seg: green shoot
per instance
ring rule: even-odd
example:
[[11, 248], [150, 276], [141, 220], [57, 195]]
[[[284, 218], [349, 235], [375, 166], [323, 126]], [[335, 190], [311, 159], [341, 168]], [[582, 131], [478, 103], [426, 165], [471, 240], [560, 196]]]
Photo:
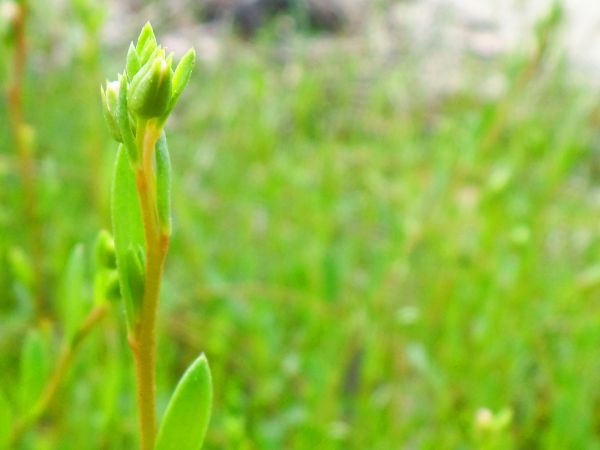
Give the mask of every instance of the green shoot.
[[[126, 68], [116, 81], [110, 82], [101, 89], [105, 117], [112, 136], [119, 144], [114, 176], [111, 201], [118, 271], [127, 319], [129, 340], [135, 360], [141, 443], [141, 450], [154, 450], [157, 437], [155, 368], [156, 364], [156, 319], [162, 275], [171, 235], [171, 166], [164, 125], [189, 80], [195, 59], [193, 48], [186, 54], [173, 72], [172, 58], [157, 42], [149, 22], [143, 28], [136, 44], [131, 43], [127, 55]], [[183, 449], [171, 441], [170, 436], [178, 435], [191, 450], [201, 448], [209, 418], [212, 394], [210, 376], [206, 360], [202, 355], [186, 373], [174, 394], [161, 429], [158, 449]], [[185, 422], [172, 417], [186, 416]], [[186, 422], [185, 430], [180, 428]]]

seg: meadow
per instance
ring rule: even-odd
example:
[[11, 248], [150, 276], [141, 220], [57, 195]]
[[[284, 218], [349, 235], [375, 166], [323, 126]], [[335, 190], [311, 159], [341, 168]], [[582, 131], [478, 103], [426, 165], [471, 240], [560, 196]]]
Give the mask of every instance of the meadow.
[[[421, 72], [424, 57], [383, 59], [359, 45], [352, 51], [312, 52], [319, 35], [295, 34], [282, 45], [275, 30], [248, 42], [227, 35], [223, 57], [212, 64], [200, 60], [168, 128], [173, 171], [173, 233], [159, 309], [158, 408], [162, 411], [181, 373], [200, 352], [205, 352], [213, 369], [214, 405], [204, 449], [600, 449], [600, 240], [599, 141], [600, 114], [597, 89], [575, 80], [569, 63], [561, 56], [559, 34], [550, 26], [538, 29], [536, 45], [479, 70], [464, 69], [469, 81], [454, 91], [433, 95]], [[54, 40], [58, 19], [45, 23], [43, 6], [33, 5], [27, 35], [29, 50], [23, 81], [23, 116], [31, 126], [34, 214], [10, 119], [10, 104], [3, 95], [0, 111], [0, 436], [31, 408], [51, 377], [69, 329], [93, 307], [94, 243], [99, 229], [110, 229], [109, 195], [116, 150], [103, 121], [98, 86], [118, 71], [127, 49], [107, 49], [84, 14], [59, 18], [77, 37], [65, 43]], [[48, 407], [21, 435], [14, 448], [39, 450], [132, 449], [138, 445], [133, 367], [124, 330], [124, 307], [117, 301], [78, 347]], [[2, 94], [14, 81], [12, 44], [5, 38], [0, 59]], [[506, 82], [498, 95], [483, 95], [478, 81], [493, 72]], [[159, 36], [168, 24], [155, 27]]]

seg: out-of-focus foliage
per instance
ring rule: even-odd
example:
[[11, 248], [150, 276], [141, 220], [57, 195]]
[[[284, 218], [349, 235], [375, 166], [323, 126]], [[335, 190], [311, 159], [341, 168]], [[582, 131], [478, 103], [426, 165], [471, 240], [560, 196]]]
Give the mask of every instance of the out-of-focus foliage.
[[[166, 269], [159, 324], [158, 398], [161, 416], [181, 373], [201, 350], [211, 362], [215, 399], [205, 449], [253, 449], [532, 448], [599, 448], [600, 292], [598, 172], [598, 94], [589, 87], [573, 85], [564, 65], [547, 55], [523, 53], [502, 62], [498, 75], [507, 83], [501, 96], [478, 96], [478, 75], [470, 87], [433, 99], [418, 64], [379, 60], [367, 51], [312, 53], [307, 36], [295, 36], [287, 50], [269, 38], [252, 44], [226, 39], [223, 59], [211, 65], [199, 63], [170, 125], [173, 178], [173, 242]], [[16, 423], [52, 369], [62, 341], [76, 325], [62, 319], [67, 299], [91, 304], [93, 243], [99, 229], [110, 225], [106, 206], [115, 152], [103, 122], [97, 87], [103, 81], [97, 67], [102, 60], [109, 67], [125, 57], [102, 48], [94, 28], [85, 47], [51, 39], [81, 29], [86, 13], [56, 17], [45, 2], [32, 2], [29, 60], [25, 82], [25, 117], [35, 130], [37, 183], [43, 243], [44, 295], [49, 307], [44, 318], [35, 318], [31, 304], [32, 259], [22, 208], [23, 198], [5, 102], [0, 102], [0, 392], [0, 443], [7, 423]], [[24, 434], [17, 449], [134, 449], [137, 424], [133, 370], [122, 326], [124, 312], [115, 307], [79, 350], [54, 400], [40, 421]], [[79, 241], [86, 249], [74, 255], [87, 267], [81, 274], [73, 269], [68, 257]], [[3, 84], [8, 59], [0, 58]]]

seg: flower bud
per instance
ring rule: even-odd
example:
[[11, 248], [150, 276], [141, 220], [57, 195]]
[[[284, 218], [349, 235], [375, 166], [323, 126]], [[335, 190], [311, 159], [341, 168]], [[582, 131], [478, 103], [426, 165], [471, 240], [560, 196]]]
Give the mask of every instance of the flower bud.
[[146, 118], [152, 118], [159, 117], [167, 111], [172, 92], [172, 71], [163, 53], [147, 62], [146, 66], [141, 69], [135, 76], [131, 82], [128, 103], [129, 109], [141, 117]]
[[106, 276], [104, 280], [103, 293], [105, 298], [110, 301], [115, 302], [119, 301], [121, 297], [120, 286], [118, 274], [116, 270], [111, 270], [113, 271], [106, 272]]
[[114, 81], [112, 82], [107, 82], [106, 90], [101, 87], [101, 93], [104, 116], [111, 134], [114, 139], [119, 142], [122, 142], [122, 138], [117, 119], [117, 109], [119, 94], [119, 81]]
[[97, 236], [95, 250], [97, 268], [108, 269], [116, 269], [116, 256], [114, 240], [108, 231], [102, 229]]

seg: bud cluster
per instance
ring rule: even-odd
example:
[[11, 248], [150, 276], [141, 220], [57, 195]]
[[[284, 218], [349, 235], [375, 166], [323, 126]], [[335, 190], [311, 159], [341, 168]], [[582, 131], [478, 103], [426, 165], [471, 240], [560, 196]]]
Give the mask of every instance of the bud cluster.
[[124, 144], [132, 158], [136, 159], [135, 136], [138, 120], [147, 121], [155, 118], [160, 128], [163, 125], [189, 80], [195, 60], [195, 52], [191, 48], [173, 71], [173, 53], [167, 54], [164, 48], [158, 45], [151, 26], [148, 22], [142, 30], [135, 46], [132, 42], [128, 50], [126, 68], [116, 81], [107, 81], [106, 86], [101, 88], [101, 92], [104, 114], [110, 133], [115, 140]]

